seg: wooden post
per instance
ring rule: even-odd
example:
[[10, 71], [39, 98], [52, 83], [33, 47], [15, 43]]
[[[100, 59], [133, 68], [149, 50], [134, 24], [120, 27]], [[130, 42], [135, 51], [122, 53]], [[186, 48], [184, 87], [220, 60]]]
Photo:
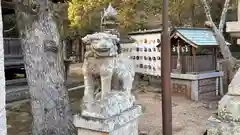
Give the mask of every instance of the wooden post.
[[194, 72], [198, 72], [197, 69], [196, 63], [197, 65], [196, 60], [196, 48], [195, 47], [191, 47], [192, 49], [191, 48], [193, 59], [193, 66]]
[[79, 39], [77, 37], [76, 42], [76, 62], [79, 62], [80, 61], [79, 57], [80, 53], [79, 48], [80, 48], [79, 43]]
[[80, 38], [79, 41], [79, 62], [82, 62], [82, 58], [83, 54], [81, 53], [83, 53], [82, 49], [83, 51], [82, 42]]
[[217, 48], [213, 47], [213, 52], [212, 56], [213, 54], [213, 59], [214, 69], [216, 72], [217, 68], [217, 58], [216, 49]]
[[190, 56], [194, 56], [193, 55], [192, 47], [194, 46], [190, 46], [189, 52], [190, 50]]
[[67, 38], [66, 43], [66, 47], [67, 59], [68, 59], [72, 56], [72, 52], [73, 42], [71, 38]]
[[162, 67], [161, 72], [161, 82], [163, 91], [162, 94], [162, 131], [163, 135], [172, 135], [172, 106], [171, 91], [172, 93], [171, 86], [171, 79], [170, 60], [171, 52], [169, 32], [169, 26], [168, 7], [168, 0], [163, 0], [162, 9], [163, 16], [162, 14], [163, 25], [162, 43], [164, 43], [161, 46], [161, 59], [162, 57], [161, 63]]

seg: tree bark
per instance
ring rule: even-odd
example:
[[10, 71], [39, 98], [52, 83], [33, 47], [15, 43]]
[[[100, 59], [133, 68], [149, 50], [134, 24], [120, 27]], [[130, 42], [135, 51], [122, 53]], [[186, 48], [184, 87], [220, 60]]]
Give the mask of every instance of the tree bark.
[[219, 24], [219, 30], [222, 34], [223, 32], [224, 25], [226, 21], [226, 17], [229, 5], [230, 1], [231, 0], [225, 0], [225, 2], [222, 12]]
[[206, 16], [208, 21], [210, 22], [211, 28], [213, 32], [220, 47], [220, 49], [224, 59], [225, 60], [228, 62], [228, 70], [230, 74], [230, 75], [231, 80], [233, 76], [235, 71], [236, 61], [236, 60], [232, 55], [229, 48], [226, 44], [226, 42], [224, 36], [222, 34], [217, 28], [212, 19], [209, 6], [206, 0], [201, 0], [202, 4], [203, 4]]
[[26, 73], [28, 82], [30, 95], [31, 99], [31, 103], [33, 119], [32, 132], [33, 135], [76, 135], [75, 130], [72, 121], [72, 115], [70, 111], [69, 100], [67, 89], [65, 85], [65, 76], [63, 46], [60, 37], [59, 31], [55, 21], [51, 2], [47, 0], [15, 0], [16, 11], [18, 26], [22, 43], [23, 52], [24, 56]]
[[2, 15], [1, 0], [0, 1], [0, 135], [7, 135], [7, 131], [6, 116], [6, 109], [5, 111], [6, 102], [5, 98], [6, 96], [5, 85], [5, 81], [4, 64], [4, 52], [3, 35], [3, 26]]

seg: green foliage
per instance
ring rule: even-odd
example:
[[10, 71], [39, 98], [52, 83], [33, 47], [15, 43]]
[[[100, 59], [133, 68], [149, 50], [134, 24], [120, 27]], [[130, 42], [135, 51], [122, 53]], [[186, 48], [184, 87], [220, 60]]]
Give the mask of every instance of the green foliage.
[[54, 18], [57, 23], [58, 28], [61, 38], [61, 39], [65, 39], [68, 35], [69, 37], [70, 32], [69, 34], [69, 29], [68, 24], [69, 26], [68, 16], [67, 7], [68, 9], [68, 4], [66, 3], [56, 3], [58, 4], [54, 4], [52, 5], [53, 10]]
[[[101, 13], [106, 6], [111, 2], [114, 8], [116, 8], [118, 12], [118, 20], [120, 24], [120, 30], [124, 31], [128, 31], [142, 29], [147, 29], [152, 26], [158, 23], [161, 23], [161, 19], [162, 5], [163, 0], [73, 0], [69, 3], [68, 12], [68, 18], [70, 22], [70, 27], [73, 33], [82, 35], [100, 30], [100, 23]], [[201, 4], [200, 0], [169, 0], [169, 15], [172, 25], [177, 26], [183, 26], [187, 25], [194, 26], [202, 26], [206, 20], [204, 10]], [[210, 4], [211, 10], [212, 15], [215, 22], [218, 23], [221, 15], [221, 11], [224, 3], [222, 0], [212, 0]]]
[[[103, 0], [73, 0], [69, 3], [68, 12], [68, 18], [70, 22], [70, 26], [73, 31], [81, 31], [80, 35], [84, 35], [84, 34], [94, 30], [96, 30], [99, 28], [101, 15], [100, 16], [101, 7], [104, 5], [105, 1]], [[77, 33], [79, 32], [74, 32]]]
[[[160, 11], [155, 2], [150, 2], [147, 0], [72, 0], [69, 5], [68, 12], [68, 17], [70, 21], [70, 27], [73, 29], [81, 31], [81, 35], [98, 30], [100, 30], [100, 23], [101, 13], [106, 6], [111, 2], [114, 8], [116, 8], [118, 12], [118, 20], [120, 24], [120, 29], [124, 31], [127, 30], [132, 30], [142, 28], [147, 23], [147, 19], [149, 15], [154, 14]], [[160, 0], [153, 0], [158, 2], [159, 3], [162, 1]]]

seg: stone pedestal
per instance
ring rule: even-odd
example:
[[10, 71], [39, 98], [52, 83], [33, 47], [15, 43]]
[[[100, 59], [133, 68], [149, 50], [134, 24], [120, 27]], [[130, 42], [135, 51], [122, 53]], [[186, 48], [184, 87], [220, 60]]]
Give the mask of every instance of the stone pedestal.
[[207, 135], [240, 135], [240, 96], [226, 95], [220, 100], [218, 107], [218, 111], [217, 115], [213, 116], [208, 119], [208, 125], [207, 123], [208, 128], [207, 131], [208, 129]]
[[208, 123], [207, 135], [240, 135], [240, 69], [239, 69], [228, 88], [229, 92], [220, 100], [218, 107], [218, 111], [217, 115], [209, 118]]
[[83, 110], [82, 114], [74, 116], [74, 124], [75, 126], [78, 130], [78, 135], [138, 135], [138, 119], [142, 112], [141, 106], [137, 105], [134, 104], [135, 100], [134, 96], [130, 96], [123, 92], [109, 92], [101, 101], [97, 101], [93, 104], [91, 108], [87, 110]]
[[222, 121], [222, 120], [217, 118], [217, 116], [213, 116], [215, 117], [210, 117], [208, 120], [208, 124], [207, 135], [239, 135], [240, 133], [240, 124], [237, 122], [226, 121]]

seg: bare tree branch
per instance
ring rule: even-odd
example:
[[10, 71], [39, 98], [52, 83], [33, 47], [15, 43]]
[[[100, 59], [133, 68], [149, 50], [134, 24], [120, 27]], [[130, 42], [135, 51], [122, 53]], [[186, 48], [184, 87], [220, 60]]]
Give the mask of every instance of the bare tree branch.
[[230, 74], [230, 78], [231, 80], [233, 76], [235, 71], [236, 61], [236, 60], [232, 55], [229, 48], [226, 43], [225, 39], [221, 32], [218, 30], [216, 26], [213, 22], [211, 15], [209, 6], [206, 0], [201, 0], [202, 3], [204, 7], [205, 12], [207, 19], [211, 26], [210, 26], [213, 32], [220, 47], [220, 49], [224, 59], [225, 60], [228, 62], [228, 70]]
[[221, 16], [221, 18], [219, 24], [219, 30], [222, 34], [223, 31], [223, 28], [226, 21], [226, 17], [229, 6], [230, 0], [225, 0], [225, 2]]

